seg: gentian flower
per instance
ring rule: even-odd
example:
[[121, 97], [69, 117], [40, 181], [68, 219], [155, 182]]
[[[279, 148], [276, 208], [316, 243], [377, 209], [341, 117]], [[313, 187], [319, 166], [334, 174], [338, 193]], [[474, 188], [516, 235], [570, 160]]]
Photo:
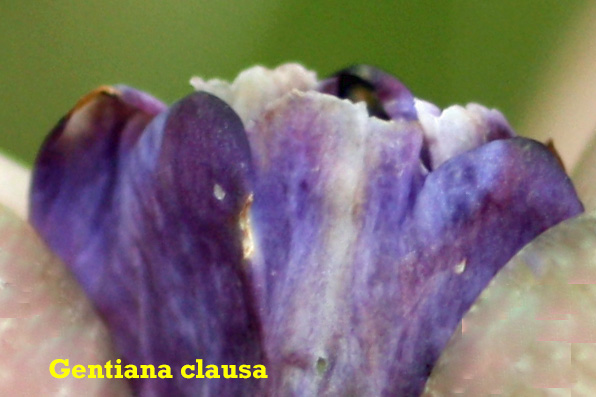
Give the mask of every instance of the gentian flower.
[[[401, 82], [380, 70], [363, 66], [346, 69], [323, 81], [299, 65], [284, 65], [272, 71], [257, 67], [243, 72], [234, 82], [190, 80], [197, 91], [169, 107], [147, 94], [125, 86], [102, 87], [84, 97], [56, 126], [42, 147], [35, 165], [31, 197], [31, 222], [49, 246], [73, 272], [109, 328], [123, 364], [168, 364], [172, 369], [172, 379], [132, 379], [133, 391], [141, 395], [339, 395], [420, 395], [434, 366], [465, 314], [500, 269], [525, 245], [553, 226], [584, 211], [567, 175], [549, 149], [537, 142], [517, 137], [500, 112], [474, 104], [442, 110], [413, 96]], [[229, 379], [187, 379], [179, 375], [182, 367], [199, 359], [211, 365], [265, 365], [267, 378]]]

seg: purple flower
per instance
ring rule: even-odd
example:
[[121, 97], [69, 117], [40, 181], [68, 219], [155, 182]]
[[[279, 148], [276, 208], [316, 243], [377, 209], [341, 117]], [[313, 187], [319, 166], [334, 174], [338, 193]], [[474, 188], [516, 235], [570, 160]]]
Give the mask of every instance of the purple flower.
[[[103, 87], [87, 95], [57, 125], [44, 144], [37, 159], [32, 188], [31, 221], [49, 245], [72, 270], [110, 328], [124, 364], [166, 364], [172, 367], [172, 379], [135, 379], [133, 389], [143, 395], [391, 395], [420, 395], [432, 368], [467, 310], [503, 265], [525, 245], [548, 228], [583, 211], [570, 180], [548, 149], [538, 142], [516, 136], [500, 112], [474, 104], [442, 110], [413, 96], [397, 79], [371, 67], [351, 67], [324, 81], [297, 65], [284, 65], [272, 71], [257, 67], [244, 72], [233, 82], [191, 80], [197, 91], [168, 108], [154, 98], [128, 87]], [[179, 375], [182, 367], [199, 359], [211, 365], [265, 365], [267, 379], [187, 379]]]

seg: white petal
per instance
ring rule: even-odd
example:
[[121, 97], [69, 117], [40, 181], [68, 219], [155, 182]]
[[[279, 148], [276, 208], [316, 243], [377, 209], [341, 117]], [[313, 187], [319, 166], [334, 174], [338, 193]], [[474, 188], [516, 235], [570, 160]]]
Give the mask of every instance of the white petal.
[[215, 95], [229, 104], [239, 115], [245, 125], [254, 120], [265, 110], [268, 104], [294, 90], [305, 91], [312, 90], [316, 87], [317, 81], [316, 73], [306, 70], [301, 64], [283, 64], [275, 69], [270, 69], [260, 66], [255, 66], [240, 73], [233, 83], [215, 79], [205, 81], [198, 77], [194, 77], [189, 81], [196, 90], [206, 91]]
[[448, 160], [464, 152], [475, 148], [495, 138], [495, 136], [505, 134], [509, 137], [514, 135], [504, 116], [497, 110], [489, 109], [477, 104], [468, 104], [465, 108], [458, 105], [450, 106], [441, 112], [436, 106], [424, 101], [416, 100], [415, 104], [419, 119], [423, 127], [426, 143], [429, 150], [431, 169], [435, 169]]

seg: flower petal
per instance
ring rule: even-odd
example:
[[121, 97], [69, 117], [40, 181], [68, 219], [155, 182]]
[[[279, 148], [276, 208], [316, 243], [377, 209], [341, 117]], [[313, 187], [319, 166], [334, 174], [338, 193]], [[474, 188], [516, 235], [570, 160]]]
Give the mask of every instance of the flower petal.
[[419, 120], [423, 127], [424, 143], [421, 155], [423, 162], [428, 169], [435, 169], [447, 160], [460, 154], [494, 140], [511, 138], [516, 136], [503, 115], [497, 110], [490, 110], [476, 104], [469, 104], [464, 108], [460, 106], [452, 106], [442, 111], [433, 104], [416, 98], [411, 93], [399, 80], [375, 67], [364, 65], [357, 65], [341, 71], [319, 84], [319, 91], [356, 102], [364, 101], [370, 115], [386, 120], [393, 119]]
[[424, 101], [416, 100], [416, 106], [418, 117], [424, 128], [425, 144], [425, 152], [423, 156], [430, 169], [435, 169], [449, 159], [469, 150], [473, 149], [493, 140], [515, 138], [515, 133], [501, 113], [495, 109], [490, 110], [478, 104], [468, 104], [465, 108], [461, 106], [452, 106], [439, 113], [437, 108], [432, 108]]
[[145, 127], [165, 106], [147, 95], [126, 87], [115, 88], [101, 87], [82, 98], [68, 115], [63, 118], [46, 139], [36, 160], [31, 192], [30, 215], [32, 222], [37, 229], [44, 232], [44, 237], [52, 248], [57, 251], [65, 262], [77, 270], [78, 262], [77, 257], [85, 250], [89, 249], [89, 241], [96, 241], [94, 251], [101, 251], [115, 236], [94, 236], [95, 230], [104, 228], [109, 230], [114, 222], [112, 195], [117, 184], [122, 165], [120, 158], [125, 157], [134, 145]]
[[[156, 117], [137, 108], [132, 114], [148, 123], [141, 135], [136, 128], [131, 134], [131, 121], [125, 96], [116, 94], [115, 99], [98, 98], [85, 107], [78, 107], [57, 128], [40, 154], [33, 184], [32, 221], [55, 250], [70, 265], [108, 323], [126, 363], [171, 365], [173, 380], [141, 379], [134, 386], [138, 394], [193, 394], [254, 395], [259, 381], [252, 379], [185, 379], [180, 374], [181, 367], [203, 358], [206, 364], [255, 364], [262, 360], [259, 329], [242, 267], [243, 252], [240, 216], [247, 204], [252, 171], [249, 147], [241, 121], [229, 106], [212, 95], [200, 92], [187, 97]], [[128, 139], [133, 132], [136, 139]]]
[[269, 385], [274, 395], [415, 395], [421, 392], [433, 365], [463, 315], [492, 277], [522, 246], [549, 227], [582, 211], [570, 181], [551, 154], [540, 144], [520, 138], [492, 142], [455, 157], [427, 176], [420, 160], [423, 136], [419, 122], [404, 120], [386, 122], [369, 116], [364, 106], [315, 93], [293, 93], [271, 106], [249, 132], [256, 168], [255, 201], [250, 215], [256, 250], [252, 258], [253, 280], [263, 318], [264, 340], [273, 373]]
[[235, 80], [231, 83], [217, 79], [205, 81], [199, 77], [193, 77], [190, 82], [196, 91], [204, 91], [214, 94], [227, 103], [238, 113], [245, 125], [256, 119], [270, 103], [282, 97], [293, 90], [306, 91], [314, 89], [316, 85], [316, 73], [306, 70], [303, 66], [298, 64], [289, 63], [281, 65], [274, 69], [270, 69], [260, 66], [256, 66], [248, 69], [239, 74]]

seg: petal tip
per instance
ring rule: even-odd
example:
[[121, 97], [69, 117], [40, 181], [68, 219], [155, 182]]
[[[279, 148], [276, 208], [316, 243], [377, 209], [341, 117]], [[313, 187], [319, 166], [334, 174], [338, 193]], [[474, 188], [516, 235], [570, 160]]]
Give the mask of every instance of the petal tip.
[[111, 86], [106, 85], [102, 85], [80, 98], [73, 108], [69, 112], [66, 117], [67, 119], [71, 117], [74, 113], [80, 110], [95, 100], [100, 96], [107, 96], [114, 97], [120, 95], [121, 93], [119, 90]]

